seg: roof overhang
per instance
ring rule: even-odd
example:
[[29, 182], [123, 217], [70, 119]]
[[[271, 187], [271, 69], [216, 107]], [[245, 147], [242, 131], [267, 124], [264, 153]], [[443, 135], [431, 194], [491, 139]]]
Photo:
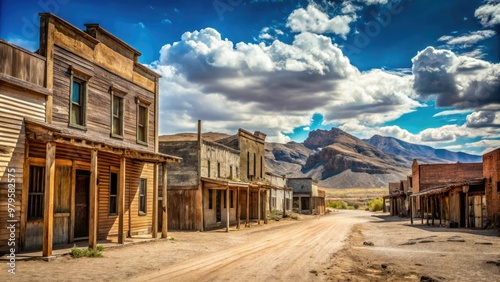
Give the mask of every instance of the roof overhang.
[[475, 178], [477, 179], [472, 179], [460, 182], [453, 183], [445, 185], [436, 186], [417, 193], [412, 194], [411, 196], [413, 197], [425, 195], [432, 195], [446, 193], [452, 189], [461, 187], [466, 186], [480, 185], [484, 184], [484, 178]]

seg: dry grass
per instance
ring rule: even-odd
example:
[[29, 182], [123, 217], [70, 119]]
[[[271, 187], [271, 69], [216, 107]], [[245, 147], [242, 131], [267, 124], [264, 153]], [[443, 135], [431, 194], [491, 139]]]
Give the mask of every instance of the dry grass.
[[357, 203], [363, 205], [360, 203], [365, 203], [369, 200], [384, 196], [389, 194], [388, 188], [350, 188], [346, 189], [332, 188], [320, 188], [326, 192], [326, 197], [327, 201], [344, 201], [352, 204]]

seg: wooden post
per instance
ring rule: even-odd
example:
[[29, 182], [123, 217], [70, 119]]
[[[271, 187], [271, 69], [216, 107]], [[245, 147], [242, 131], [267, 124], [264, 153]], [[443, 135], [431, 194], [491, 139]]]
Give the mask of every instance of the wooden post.
[[240, 196], [240, 187], [237, 188], [236, 203], [236, 211], [237, 225], [237, 229], [240, 229], [240, 221], [241, 213]]
[[124, 244], [125, 240], [124, 229], [124, 221], [125, 199], [125, 195], [126, 167], [126, 161], [125, 157], [122, 156], [120, 160], [120, 165], [119, 184], [118, 189], [119, 189], [117, 197], [118, 197], [118, 214], [119, 218], [118, 233], [118, 243], [120, 244]]
[[286, 214], [286, 191], [287, 190], [283, 189], [283, 211], [282, 218], [285, 218]]
[[162, 168], [162, 233], [161, 237], [163, 238], [167, 238], [167, 232], [168, 228], [167, 223], [168, 225], [167, 202], [167, 167], [166, 163], [163, 163]]
[[443, 216], [443, 196], [441, 193], [439, 202], [440, 204], [440, 227], [442, 226]]
[[431, 208], [432, 218], [432, 226], [436, 225], [435, 224], [435, 214], [436, 210], [435, 212], [436, 206], [436, 196], [433, 196], [431, 199], [431, 204], [432, 204]]
[[469, 212], [470, 214], [469, 207], [469, 203], [468, 194], [466, 191], [465, 196], [465, 227], [468, 228], [469, 228]]
[[249, 227], [249, 207], [250, 191], [250, 187], [247, 187], [247, 191], [246, 204], [246, 227]]
[[69, 243], [73, 243], [74, 241], [74, 228], [75, 224], [76, 198], [76, 167], [74, 159], [72, 162], [71, 170], [72, 168], [71, 177], [71, 183], [70, 208], [70, 218], [69, 237]]
[[299, 214], [300, 214], [302, 210], [302, 207], [301, 202], [302, 204], [301, 198], [303, 197], [299, 196]]
[[156, 239], [158, 236], [158, 184], [158, 164], [156, 163], [154, 164], [153, 181], [153, 205], [152, 226], [152, 238]]
[[[264, 205], [264, 224], [268, 224], [268, 207], [269, 207], [268, 205]], [[268, 189], [265, 189], [265, 198], [264, 202], [267, 203], [268, 201]]]
[[46, 145], [46, 157], [45, 180], [44, 207], [44, 217], [43, 234], [42, 241], [43, 245], [42, 250], [42, 257], [52, 257], [53, 235], [54, 203], [55, 177], [55, 158], [56, 146], [54, 143], [48, 142]]
[[411, 224], [412, 226], [414, 222], [413, 221], [413, 203], [414, 197], [409, 196], [409, 206], [410, 218]]
[[24, 158], [23, 169], [22, 195], [21, 206], [21, 216], [20, 235], [20, 239], [21, 249], [25, 250], [26, 242], [26, 233], [27, 215], [28, 209], [29, 179], [30, 165], [28, 160], [29, 158], [29, 143], [28, 138], [24, 138], [25, 142]]
[[226, 232], [229, 232], [230, 218], [230, 196], [229, 198], [230, 190], [228, 185], [226, 188]]
[[98, 170], [97, 160], [98, 151], [92, 148], [91, 153], [90, 181], [89, 206], [89, 248], [96, 249], [97, 247], [97, 235], [98, 231], [97, 230], [98, 226], [97, 222], [98, 218], [98, 186], [97, 188]]
[[258, 191], [258, 195], [257, 199], [258, 207], [257, 206], [258, 215], [257, 220], [259, 226], [261, 224], [260, 219], [261, 221], [261, 205], [262, 207], [261, 200], [261, 191], [259, 187]]

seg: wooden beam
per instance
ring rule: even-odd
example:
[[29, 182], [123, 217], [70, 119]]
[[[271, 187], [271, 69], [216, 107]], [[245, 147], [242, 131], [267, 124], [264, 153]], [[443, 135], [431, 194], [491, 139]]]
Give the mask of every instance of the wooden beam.
[[261, 223], [260, 221], [261, 219], [261, 205], [262, 207], [261, 200], [261, 192], [260, 188], [256, 191], [258, 191], [257, 202], [257, 211], [258, 215], [257, 220], [258, 225], [262, 224]]
[[76, 198], [76, 166], [74, 160], [72, 163], [71, 170], [72, 168], [71, 175], [71, 190], [70, 211], [70, 223], [69, 238], [69, 242], [72, 243], [74, 242], [74, 230], [75, 224]]
[[157, 238], [158, 234], [158, 182], [158, 164], [156, 163], [154, 164], [153, 181], [153, 203], [152, 228], [152, 238]]
[[419, 196], [420, 207], [421, 221], [422, 226], [424, 223], [424, 216], [423, 201], [423, 197], [421, 196]]
[[161, 237], [163, 238], [167, 238], [167, 232], [168, 228], [167, 223], [168, 225], [167, 202], [167, 168], [166, 163], [163, 163], [162, 168], [162, 220], [162, 233]]
[[46, 156], [45, 179], [44, 204], [44, 216], [43, 235], [42, 240], [43, 244], [42, 251], [42, 257], [52, 257], [53, 235], [54, 203], [55, 177], [55, 161], [56, 145], [50, 142], [46, 144]]
[[21, 218], [20, 235], [20, 239], [21, 249], [24, 250], [26, 243], [26, 236], [27, 214], [28, 209], [27, 202], [28, 204], [29, 184], [29, 173], [30, 169], [29, 156], [29, 143], [28, 138], [25, 138], [25, 144], [23, 170], [22, 196], [21, 207]]
[[[264, 210], [264, 224], [268, 224], [268, 205], [266, 204], [263, 206], [265, 207]], [[270, 190], [266, 189], [265, 190], [265, 196], [264, 203], [267, 203], [268, 201], [268, 191]]]
[[226, 232], [229, 232], [230, 218], [230, 201], [229, 203], [230, 197], [229, 198], [230, 191], [229, 186], [227, 186], [226, 191]]
[[124, 221], [125, 202], [126, 168], [126, 158], [122, 156], [120, 159], [120, 170], [119, 177], [118, 196], [117, 194], [118, 200], [118, 215], [119, 219], [118, 230], [118, 244], [125, 244]]
[[250, 189], [251, 188], [247, 187], [247, 191], [246, 204], [246, 225], [244, 226], [248, 227], [249, 225], [249, 207], [250, 193]]
[[241, 213], [240, 196], [240, 187], [237, 188], [236, 203], [236, 211], [237, 225], [237, 229], [240, 229], [240, 221]]
[[96, 249], [97, 247], [97, 236], [98, 232], [97, 230], [98, 226], [97, 222], [98, 218], [98, 188], [97, 184], [98, 172], [98, 167], [97, 163], [99, 158], [97, 157], [98, 153], [96, 149], [92, 149], [91, 152], [91, 159], [90, 182], [89, 205], [89, 248]]

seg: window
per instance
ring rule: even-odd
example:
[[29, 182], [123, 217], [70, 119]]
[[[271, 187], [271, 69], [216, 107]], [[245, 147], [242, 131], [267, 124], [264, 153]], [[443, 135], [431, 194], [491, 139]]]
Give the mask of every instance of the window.
[[121, 97], [113, 93], [112, 97], [112, 101], [111, 105], [112, 109], [112, 113], [111, 136], [114, 137], [123, 138], [123, 97]]
[[220, 168], [220, 164], [218, 161], [217, 166], [217, 177], [220, 178], [221, 177]]
[[261, 155], [260, 160], [260, 178], [263, 178], [263, 158]]
[[212, 189], [208, 189], [208, 199], [209, 197], [208, 203], [209, 207], [207, 208], [212, 209], [213, 209], [213, 191]]
[[497, 187], [497, 192], [500, 193], [500, 182], [498, 182], [496, 183]]
[[111, 173], [110, 176], [109, 197], [109, 206], [108, 213], [111, 215], [116, 215], [117, 213], [117, 206], [118, 202], [117, 201], [118, 181], [118, 174], [116, 173]]
[[145, 215], [147, 212], [147, 207], [146, 203], [147, 199], [147, 179], [145, 179], [141, 178], [139, 181], [139, 214], [141, 215]]
[[249, 181], [250, 179], [250, 152], [247, 152], [247, 177]]
[[230, 208], [234, 208], [234, 191], [231, 190], [230, 193]]
[[230, 165], [229, 170], [229, 177], [232, 181], [233, 177], [233, 167], [234, 166]]
[[210, 165], [211, 167], [210, 160], [207, 161], [208, 171], [208, 176], [209, 178], [211, 174]]
[[253, 156], [253, 173], [254, 177], [257, 177], [256, 162], [256, 153], [254, 153]]
[[137, 111], [137, 143], [147, 145], [148, 143], [148, 115], [149, 113], [148, 108], [144, 103], [138, 102]]
[[45, 177], [45, 167], [30, 166], [29, 182], [28, 205], [28, 215], [27, 213], [28, 220], [40, 219], [43, 218], [44, 193]]
[[72, 76], [71, 83], [71, 93], [70, 116], [70, 126], [82, 128], [85, 128], [86, 124], [86, 81], [82, 80]]

